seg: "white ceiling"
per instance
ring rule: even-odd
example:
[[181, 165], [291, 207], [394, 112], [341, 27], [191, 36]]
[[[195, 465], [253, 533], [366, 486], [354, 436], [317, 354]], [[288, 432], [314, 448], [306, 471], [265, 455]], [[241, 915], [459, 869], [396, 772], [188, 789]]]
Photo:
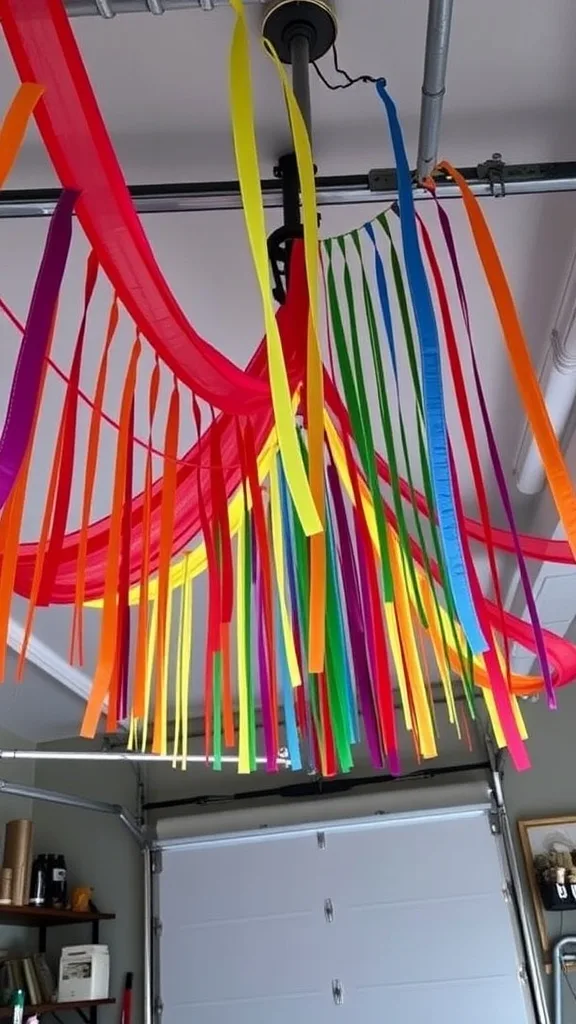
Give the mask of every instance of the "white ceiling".
[[[230, 11], [220, 8], [208, 15], [197, 11], [174, 12], [158, 18], [146, 15], [119, 16], [109, 23], [97, 18], [77, 19], [73, 24], [129, 182], [234, 178], [227, 107], [227, 54], [231, 25]], [[576, 7], [571, 0], [487, 2], [459, 0], [455, 9], [441, 152], [455, 164], [475, 164], [499, 149], [509, 162], [574, 158], [576, 148], [573, 100], [576, 85], [573, 41], [576, 36]], [[148, 216], [144, 222], [161, 266], [186, 313], [202, 333], [239, 364], [245, 364], [262, 332], [262, 320], [240, 212]], [[557, 195], [486, 201], [484, 207], [509, 274], [536, 363], [541, 363], [575, 241], [576, 196]], [[414, 164], [426, 15], [424, 0], [409, 0], [393, 5], [377, 0], [340, 0], [340, 60], [353, 73], [385, 74], [400, 112]], [[315, 153], [320, 173], [366, 172], [371, 166], [389, 166], [390, 154], [381, 106], [369, 86], [333, 95], [312, 79]], [[524, 423], [496, 323], [459, 204], [449, 204], [462, 261], [489, 406], [509, 478]], [[11, 254], [2, 264], [0, 295], [24, 318], [48, 223], [37, 220], [0, 220], [0, 251]], [[50, 377], [25, 515], [24, 540], [38, 538], [47, 478], [63, 393], [62, 382]], [[285, 116], [279, 91], [266, 58], [255, 50], [254, 76], [264, 176], [286, 146]], [[54, 355], [63, 368], [69, 366], [78, 321], [87, 245], [76, 230], [62, 299]], [[82, 385], [93, 391], [110, 297], [108, 285], [101, 280], [91, 310]], [[10, 182], [12, 188], [53, 183], [50, 170], [34, 128]], [[35, 636], [61, 659], [68, 655], [69, 612], [55, 608], [37, 611]], [[123, 377], [133, 333], [125, 320], [114, 346], [105, 405], [110, 414], [117, 415]], [[94, 502], [93, 517], [109, 513], [113, 449], [111, 431], [106, 427]], [[14, 328], [0, 321], [0, 404], [6, 401], [18, 344]], [[357, 226], [374, 213], [374, 207], [324, 210], [321, 230], [329, 235]], [[143, 437], [147, 431], [147, 381], [153, 359], [144, 352], [135, 429]], [[0, 109], [6, 108], [17, 81], [0, 43]], [[68, 528], [75, 529], [79, 522], [83, 458], [79, 455]], [[90, 676], [96, 651], [98, 616], [91, 612], [85, 671]], [[464, 450], [459, 444], [463, 491], [470, 511], [474, 507]], [[530, 525], [532, 504], [517, 493], [517, 510], [524, 525]], [[155, 441], [162, 445], [162, 421], [170, 382], [166, 375]], [[88, 416], [83, 409], [78, 428], [78, 452], [85, 451]], [[181, 451], [195, 439], [190, 423], [182, 425]], [[22, 601], [14, 601], [14, 620], [22, 622], [26, 611]], [[454, 404], [448, 395], [448, 414], [458, 438]], [[139, 490], [144, 466], [137, 452], [135, 474]], [[431, 208], [423, 212], [437, 238]], [[257, 10], [250, 8], [255, 41]], [[494, 521], [502, 518], [494, 504]]]

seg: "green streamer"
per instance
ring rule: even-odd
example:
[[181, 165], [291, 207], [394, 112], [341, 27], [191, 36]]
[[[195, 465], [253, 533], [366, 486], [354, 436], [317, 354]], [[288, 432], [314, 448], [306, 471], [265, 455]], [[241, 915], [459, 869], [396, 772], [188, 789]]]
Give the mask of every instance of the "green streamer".
[[[344, 261], [344, 281], [348, 310], [351, 340], [355, 373], [352, 369], [347, 349], [346, 337], [335, 283], [331, 245], [327, 242], [328, 264], [327, 286], [333, 334], [347, 406], [350, 414], [354, 438], [373, 501], [380, 552], [384, 601], [393, 602], [393, 583], [390, 565], [387, 534], [382, 499], [379, 486], [375, 456], [375, 450], [367, 397], [361, 371], [361, 359], [353, 289], [348, 265]], [[345, 261], [345, 250], [341, 241], [340, 246]]]
[[[350, 744], [351, 732], [348, 703], [345, 692], [346, 680], [341, 668], [345, 660], [345, 654], [342, 645], [342, 638], [338, 623], [338, 594], [334, 559], [333, 544], [329, 542], [327, 548], [327, 628], [326, 671], [329, 704], [337, 754], [341, 770], [346, 773], [354, 766]], [[327, 529], [332, 533], [331, 524], [327, 516]]]
[[[362, 289], [376, 383], [381, 422], [383, 431], [387, 460], [390, 472], [393, 503], [397, 519], [400, 544], [405, 557], [402, 562], [403, 575], [409, 574], [415, 598], [418, 615], [424, 628], [429, 627], [421, 598], [416, 576], [399, 484], [399, 475], [390, 410], [386, 390], [386, 384], [374, 307], [363, 262], [359, 235], [356, 230], [351, 236], [357, 252], [362, 276]], [[398, 411], [401, 435], [405, 438], [405, 434], [400, 405]], [[405, 445], [405, 458], [409, 454]]]
[[[455, 625], [457, 619], [455, 606], [445, 568], [445, 562], [437, 526], [433, 513], [435, 508], [426, 445], [423, 430], [423, 401], [419, 370], [405, 286], [400, 262], [385, 215], [380, 215], [377, 219], [388, 239], [394, 283], [404, 331], [409, 366], [413, 384], [417, 409], [416, 421], [417, 425], [419, 454], [426, 500], [431, 513], [429, 523], [435, 556], [439, 568], [451, 633], [460, 665], [464, 693], [471, 718], [475, 718], [475, 698], [473, 681]], [[448, 656], [448, 647], [443, 621], [439, 613], [439, 604], [422, 527], [422, 522], [414, 496], [413, 482], [409, 479], [416, 522], [416, 526], [435, 603], [446, 657]]]

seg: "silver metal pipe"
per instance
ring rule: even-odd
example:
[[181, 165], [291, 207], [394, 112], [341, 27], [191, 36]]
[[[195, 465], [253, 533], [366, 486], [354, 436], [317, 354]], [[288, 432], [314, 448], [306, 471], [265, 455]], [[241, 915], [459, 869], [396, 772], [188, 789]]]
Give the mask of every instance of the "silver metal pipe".
[[119, 806], [118, 809], [118, 814], [119, 818], [122, 823], [137, 841], [139, 844], [143, 845], [145, 841], [145, 832], [137, 823], [133, 816], [125, 807]]
[[555, 944], [553, 952], [553, 1001], [554, 1013], [553, 1024], [562, 1024], [562, 995], [563, 953], [568, 946], [576, 946], [576, 936], [565, 936]]
[[[171, 11], [185, 9], [212, 10], [217, 7], [229, 7], [229, 0], [65, 0], [65, 6], [69, 17], [100, 16], [108, 18], [113, 17], [117, 14], [134, 13], [151, 13], [156, 15]], [[263, 0], [243, 0], [247, 4], [255, 4], [263, 2]], [[105, 12], [107, 7], [110, 11], [109, 15]]]
[[[139, 214], [201, 212], [220, 210], [238, 210], [242, 208], [240, 193], [234, 182], [208, 186], [192, 184], [179, 186], [172, 184], [137, 187], [131, 190], [135, 208]], [[364, 183], [324, 183], [320, 180], [317, 187], [317, 204], [324, 207], [368, 204], [386, 205], [398, 199], [396, 187], [371, 188], [368, 174]], [[53, 215], [59, 195], [59, 190], [0, 191], [0, 218], [43, 217]], [[532, 165], [536, 173], [514, 178], [505, 177], [506, 196], [545, 194], [576, 191], [576, 165], [568, 164], [566, 174], [538, 175], [538, 165]], [[493, 196], [493, 187], [489, 181], [466, 175], [467, 182], [472, 192], [480, 199]], [[281, 189], [275, 186], [263, 188], [263, 200], [265, 208], [282, 208], [283, 200]], [[460, 191], [452, 181], [440, 179], [437, 183], [436, 193], [439, 199], [460, 198]], [[430, 200], [430, 193], [424, 188], [416, 187], [413, 193], [416, 201]], [[507, 174], [515, 168], [507, 167]]]
[[[87, 761], [141, 763], [147, 762], [154, 763], [181, 763], [181, 758], [174, 759], [172, 755], [158, 755], [151, 753], [125, 752], [116, 750], [108, 751], [66, 751], [44, 750], [8, 750], [2, 749], [0, 753], [0, 760], [59, 761]], [[215, 758], [201, 755], [188, 755], [186, 759], [187, 763], [204, 764], [213, 762]], [[238, 757], [234, 755], [223, 755], [220, 761], [224, 764], [238, 764]], [[282, 766], [289, 766], [290, 760], [283, 755], [278, 757], [278, 764]], [[266, 757], [256, 757], [256, 764], [267, 764]], [[94, 806], [88, 809], [103, 810], [113, 805], [103, 805], [100, 807]], [[4, 785], [0, 780], [0, 789]], [[30, 795], [24, 792], [19, 795]], [[74, 803], [76, 798], [70, 798]], [[61, 802], [69, 802], [67, 799]]]
[[292, 82], [293, 90], [305, 123], [310, 140], [312, 142], [312, 122], [310, 88], [310, 46], [308, 37], [304, 35], [295, 35], [290, 44], [290, 51], [292, 71]]
[[121, 808], [117, 805], [99, 801], [89, 800], [72, 795], [11, 782], [0, 778], [0, 792], [4, 794], [22, 797], [74, 807], [85, 810], [114, 815], [118, 815]]
[[417, 166], [417, 180], [422, 181], [431, 174], [437, 162], [443, 103], [446, 87], [446, 75], [453, 5], [453, 0], [429, 0], [424, 70], [422, 90]]
[[150, 847], [146, 846], [143, 851], [144, 889], [143, 897], [144, 901], [144, 931], [143, 954], [143, 992], [144, 1014], [144, 1024], [153, 1024], [152, 968], [152, 919], [153, 915], [152, 900], [152, 868]]

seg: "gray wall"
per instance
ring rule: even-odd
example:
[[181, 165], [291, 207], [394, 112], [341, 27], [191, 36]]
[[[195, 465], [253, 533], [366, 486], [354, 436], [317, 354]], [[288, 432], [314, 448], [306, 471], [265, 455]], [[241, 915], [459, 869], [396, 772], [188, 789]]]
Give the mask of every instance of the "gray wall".
[[[505, 772], [504, 787], [506, 802], [515, 833], [523, 878], [526, 883], [516, 825], [518, 819], [572, 815], [576, 816], [576, 686], [572, 685], [559, 695], [559, 711], [549, 712], [543, 699], [535, 703], [523, 702], [522, 707], [530, 736], [529, 748], [532, 760], [532, 771], [517, 774], [510, 766]], [[561, 935], [576, 934], [576, 912], [562, 914], [547, 914], [546, 919], [552, 943]], [[576, 971], [569, 973], [568, 980], [574, 990], [573, 995], [566, 980], [563, 985], [565, 1024], [576, 1024]], [[549, 977], [542, 971], [546, 990], [549, 991]], [[530, 906], [529, 890], [526, 886], [527, 901]]]
[[[111, 961], [111, 996], [120, 999], [126, 971], [134, 971], [134, 1022], [142, 1021], [142, 937], [143, 933], [142, 856], [135, 841], [117, 817], [71, 807], [36, 801], [33, 809], [37, 851], [63, 852], [67, 861], [70, 885], [91, 885], [94, 889], [94, 901], [100, 910], [117, 913], [116, 920], [101, 923], [100, 941], [109, 945]], [[121, 804], [136, 812], [136, 777], [132, 766], [115, 763], [41, 761], [36, 766], [36, 785], [41, 788], [60, 791], [91, 799]], [[91, 942], [89, 928], [77, 926], [49, 930], [49, 953], [56, 964], [61, 946]], [[118, 1005], [100, 1010], [100, 1024], [116, 1024], [119, 1017]], [[65, 745], [59, 742], [55, 747], [62, 749]]]

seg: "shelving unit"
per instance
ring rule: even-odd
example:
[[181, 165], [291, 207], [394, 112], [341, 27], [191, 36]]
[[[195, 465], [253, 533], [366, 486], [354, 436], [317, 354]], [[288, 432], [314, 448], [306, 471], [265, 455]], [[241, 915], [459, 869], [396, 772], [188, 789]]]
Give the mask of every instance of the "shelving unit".
[[[39, 933], [38, 947], [40, 952], [46, 952], [47, 928], [52, 927], [79, 924], [89, 924], [91, 928], [91, 944], [99, 944], [100, 921], [115, 919], [115, 914], [101, 912], [94, 908], [86, 912], [75, 912], [67, 909], [41, 908], [30, 906], [0, 906], [0, 924], [8, 926], [37, 928]], [[116, 1000], [112, 998], [97, 1000], [84, 1000], [76, 1002], [65, 1002], [25, 1007], [25, 1013], [46, 1014], [50, 1013], [59, 1014], [65, 1011], [74, 1011], [88, 1024], [98, 1024], [98, 1007], [104, 1005], [113, 1005]], [[9, 1019], [13, 1013], [11, 1007], [0, 1007], [0, 1019]]]
[[[96, 1012], [98, 1007], [104, 1005], [112, 1005], [117, 1001], [112, 998], [98, 1000], [44, 1004], [36, 1006], [26, 1005], [24, 1011], [25, 1015], [30, 1014], [54, 1013], [58, 1014], [64, 1011], [75, 1010], [87, 1024], [92, 1021], [92, 1014]], [[11, 1019], [13, 1011], [12, 1007], [0, 1007], [0, 1020]], [[83, 1012], [85, 1009], [89, 1009], [90, 1015]]]

